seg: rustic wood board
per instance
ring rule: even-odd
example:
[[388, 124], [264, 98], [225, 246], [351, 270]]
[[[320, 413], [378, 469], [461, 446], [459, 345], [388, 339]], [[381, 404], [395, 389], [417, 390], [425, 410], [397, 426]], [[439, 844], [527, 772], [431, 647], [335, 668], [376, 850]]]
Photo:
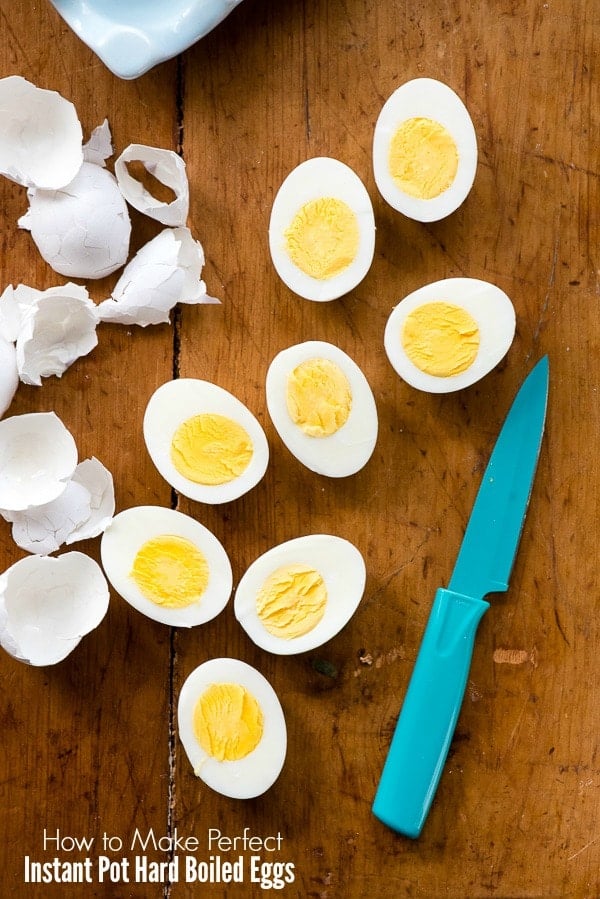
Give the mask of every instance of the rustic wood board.
[[[153, 389], [174, 375], [207, 378], [236, 393], [263, 422], [271, 447], [271, 463], [262, 484], [234, 504], [208, 508], [181, 498], [177, 506], [209, 526], [228, 548], [237, 582], [252, 559], [277, 542], [306, 532], [335, 532], [352, 540], [366, 556], [369, 581], [360, 609], [344, 631], [318, 651], [291, 658], [270, 657], [252, 645], [236, 624], [231, 606], [201, 630], [174, 631], [144, 619], [114, 595], [107, 619], [60, 666], [30, 669], [1, 654], [2, 743], [0, 846], [4, 891], [12, 897], [170, 897], [263, 895], [260, 884], [136, 883], [24, 884], [24, 858], [74, 860], [82, 854], [43, 845], [43, 835], [95, 839], [89, 854], [96, 865], [104, 833], [124, 842], [111, 858], [134, 857], [133, 833], [198, 838], [200, 859], [220, 853], [207, 842], [211, 827], [229, 836], [281, 837], [281, 848], [263, 859], [294, 863], [296, 880], [280, 892], [288, 896], [354, 899], [361, 897], [596, 897], [600, 892], [597, 740], [599, 627], [595, 617], [598, 531], [598, 190], [600, 14], [593, 0], [391, 3], [248, 0], [198, 45], [132, 83], [114, 77], [46, 3], [24, 5], [0, 0], [0, 75], [20, 74], [74, 101], [86, 133], [108, 116], [117, 153], [133, 141], [180, 150], [186, 161], [191, 187], [190, 227], [205, 246], [207, 287], [223, 305], [184, 308], [170, 325], [144, 329], [101, 326], [97, 350], [39, 388], [20, 386], [10, 413], [55, 410], [73, 432], [82, 458], [95, 455], [114, 472], [118, 509], [141, 503], [172, 504], [171, 491], [152, 467], [141, 437], [142, 412]], [[466, 698], [444, 776], [421, 839], [413, 842], [390, 832], [371, 815], [371, 802], [435, 589], [447, 581], [485, 462], [512, 397], [532, 364], [546, 352], [551, 358], [551, 388], [546, 437], [510, 591], [495, 601], [480, 627]], [[313, 304], [293, 296], [278, 279], [268, 258], [267, 227], [273, 195], [286, 173], [305, 157], [335, 155], [358, 171], [373, 198], [378, 230], [375, 261], [368, 276], [352, 294], [331, 304]], [[248, 802], [223, 799], [195, 779], [178, 739], [173, 715], [180, 685], [197, 663], [216, 655], [234, 655], [258, 667], [274, 684], [287, 716], [289, 744], [285, 769], [267, 795]], [[410, 222], [388, 208], [375, 189], [370, 156], [374, 122], [384, 100], [403, 80], [424, 74], [448, 82], [467, 102], [479, 139], [479, 166], [473, 191], [459, 212], [434, 226]], [[418, 393], [397, 379], [382, 351], [382, 333], [388, 314], [400, 297], [429, 280], [462, 275], [489, 279], [508, 292], [517, 310], [517, 336], [503, 364], [470, 390], [439, 397]], [[306, 472], [281, 445], [265, 410], [264, 377], [272, 356], [286, 345], [312, 338], [335, 341], [362, 366], [376, 394], [381, 428], [375, 455], [359, 475], [336, 482]], [[26, 207], [25, 191], [1, 179], [1, 286], [23, 282], [39, 288], [61, 283], [15, 223]], [[6, 525], [0, 532], [2, 570], [21, 556]], [[138, 247], [158, 229], [135, 215], [134, 242]], [[89, 285], [95, 300], [108, 296], [113, 279]], [[98, 540], [82, 547], [98, 559]]]

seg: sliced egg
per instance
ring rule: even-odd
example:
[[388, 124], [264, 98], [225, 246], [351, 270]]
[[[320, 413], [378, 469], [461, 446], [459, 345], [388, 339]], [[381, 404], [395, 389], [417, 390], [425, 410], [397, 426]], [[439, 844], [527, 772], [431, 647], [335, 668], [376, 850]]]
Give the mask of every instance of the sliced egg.
[[344, 163], [330, 157], [316, 157], [301, 163], [283, 181], [272, 206], [269, 229], [270, 252], [277, 273], [290, 289], [301, 297], [316, 301], [330, 301], [348, 293], [362, 281], [371, 266], [375, 242], [375, 223], [371, 200], [360, 178]]
[[220, 504], [236, 499], [254, 487], [262, 478], [267, 468], [269, 453], [267, 439], [259, 422], [246, 406], [229, 392], [213, 383], [196, 379], [176, 379], [160, 386], [151, 397], [144, 416], [143, 429], [147, 449], [158, 471], [173, 488], [193, 500], [210, 504]]
[[352, 543], [340, 537], [324, 534], [317, 534], [292, 539], [269, 550], [253, 562], [241, 579], [235, 594], [234, 607], [236, 618], [256, 645], [274, 654], [291, 655], [314, 649], [332, 638], [347, 624], [359, 605], [366, 584], [366, 568], [362, 555]]
[[232, 592], [232, 568], [225, 549], [214, 535], [198, 521], [176, 510], [155, 506], [141, 506], [127, 509], [117, 514], [105, 530], [101, 542], [101, 558], [105, 573], [113, 587], [126, 602], [149, 618], [168, 625], [190, 627], [206, 623], [222, 611]]
[[220, 794], [237, 799], [245, 799], [259, 796], [272, 786], [281, 772], [287, 750], [287, 735], [284, 714], [274, 689], [260, 672], [242, 661], [230, 658], [215, 658], [201, 664], [187, 678], [181, 690], [178, 703], [178, 726], [180, 739], [196, 776]]
[[454, 212], [466, 199], [475, 178], [477, 163], [477, 141], [473, 124], [465, 105], [455, 92], [444, 83], [428, 78], [419, 78], [407, 82], [394, 91], [382, 108], [374, 129], [373, 160], [375, 181], [381, 194], [390, 206], [407, 216], [421, 222], [437, 221]]
[[75, 551], [57, 556], [28, 556], [15, 563], [0, 576], [0, 644], [12, 657], [35, 666], [51, 665], [61, 661], [75, 648], [83, 637], [99, 625], [108, 610], [109, 592], [106, 580], [98, 563], [86, 555]]
[[468, 278], [451, 278], [428, 284], [405, 297], [393, 310], [388, 319], [384, 337], [385, 350], [394, 369], [408, 383], [420, 390], [435, 393], [445, 393], [468, 387], [490, 372], [502, 359], [511, 345], [515, 331], [515, 311], [511, 300], [500, 288], [483, 280]]
[[54, 412], [42, 413], [28, 413], [5, 418], [0, 421], [0, 510], [20, 511], [55, 500], [66, 488], [77, 466], [78, 454], [74, 439], [66, 427]]
[[365, 376], [358, 366], [346, 353], [336, 346], [322, 341], [309, 341], [284, 349], [273, 360], [268, 370], [266, 381], [266, 398], [269, 414], [280, 437], [289, 450], [300, 462], [313, 471], [331, 477], [343, 477], [353, 474], [362, 468], [372, 455], [377, 440], [378, 426], [377, 411], [373, 394]]

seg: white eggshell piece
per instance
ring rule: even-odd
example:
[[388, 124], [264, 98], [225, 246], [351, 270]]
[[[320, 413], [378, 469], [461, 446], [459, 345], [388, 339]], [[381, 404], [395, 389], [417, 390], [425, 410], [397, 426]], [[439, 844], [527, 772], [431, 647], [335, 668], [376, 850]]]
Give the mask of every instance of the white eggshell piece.
[[145, 326], [170, 322], [170, 312], [177, 303], [198, 304], [218, 303], [219, 301], [207, 295], [205, 283], [200, 278], [205, 259], [202, 245], [194, 239], [187, 228], [163, 229], [153, 240], [141, 248], [133, 259], [128, 263], [115, 287], [111, 298], [104, 301], [98, 306], [98, 316], [103, 321], [121, 324]]
[[[234, 599], [235, 617], [255, 644], [265, 650], [278, 655], [293, 655], [314, 649], [331, 639], [346, 625], [358, 607], [364, 592], [366, 581], [366, 567], [362, 554], [353, 544], [343, 538], [327, 534], [314, 534], [296, 538], [271, 548], [252, 563], [239, 582]], [[256, 600], [266, 579], [277, 569], [301, 563], [316, 570], [324, 580], [328, 596], [324, 615], [313, 629], [302, 635], [288, 639], [274, 635], [266, 629], [257, 611]]]
[[98, 343], [96, 328], [98, 323], [97, 308], [91, 300], [85, 287], [67, 282], [64, 286], [39, 291], [26, 285], [7, 288], [0, 298], [0, 330], [4, 335], [11, 334], [16, 341], [16, 355], [19, 377], [24, 383], [40, 386], [42, 378], [53, 375], [60, 377], [73, 362], [90, 352]]
[[72, 435], [54, 412], [21, 414], [0, 420], [0, 509], [11, 511], [20, 511], [44, 504], [57, 498], [66, 488], [77, 466], [77, 448]]
[[[106, 529], [101, 539], [101, 552], [102, 564], [109, 581], [120, 596], [133, 608], [147, 617], [169, 626], [191, 627], [204, 624], [218, 615], [225, 607], [231, 595], [233, 584], [232, 568], [226, 551], [215, 535], [195, 519], [176, 510], [157, 506], [140, 506], [130, 508], [118, 513]], [[136, 555], [145, 543], [154, 538], [165, 535], [181, 537], [195, 546], [205, 558], [209, 573], [208, 586], [198, 601], [179, 608], [162, 606], [153, 602], [144, 595], [130, 575]]]
[[[412, 386], [422, 391], [434, 393], [447, 393], [469, 387], [490, 372], [505, 356], [514, 338], [516, 323], [515, 309], [509, 297], [497, 286], [480, 279], [468, 278], [450, 278], [430, 283], [414, 291], [399, 302], [389, 315], [384, 334], [384, 347], [390, 363], [400, 377]], [[402, 347], [402, 332], [407, 316], [424, 304], [439, 301], [447, 302], [463, 308], [477, 323], [479, 331], [479, 348], [473, 364], [463, 372], [443, 377], [427, 373], [414, 364]]]
[[[303, 464], [316, 473], [330, 477], [345, 477], [356, 473], [368, 462], [376, 445], [378, 430], [378, 414], [373, 393], [362, 370], [347, 354], [335, 345], [322, 341], [308, 341], [283, 350], [271, 361], [266, 378], [266, 398], [269, 414], [280, 437], [291, 453]], [[324, 358], [337, 364], [347, 377], [352, 395], [352, 406], [347, 421], [333, 434], [321, 437], [308, 436], [294, 422], [288, 412], [286, 400], [287, 377], [300, 363], [314, 358]]]
[[29, 210], [19, 221], [19, 227], [29, 231], [43, 259], [57, 272], [67, 277], [97, 279], [105, 277], [123, 266], [128, 258], [131, 230], [131, 223], [127, 207], [113, 174], [97, 164], [84, 162], [73, 181], [61, 189], [53, 191], [34, 189], [28, 190]]
[[98, 626], [107, 612], [109, 601], [108, 585], [100, 567], [93, 559], [79, 552], [69, 552], [57, 557], [43, 556], [28, 556], [15, 563], [0, 576], [0, 643], [9, 654], [19, 660], [35, 666], [51, 665], [62, 661], [78, 644], [83, 637]]
[[[360, 178], [352, 169], [337, 159], [326, 157], [316, 157], [304, 161], [289, 173], [279, 188], [272, 207], [269, 225], [269, 247], [274, 266], [279, 276], [292, 291], [305, 299], [321, 302], [331, 301], [346, 294], [358, 285], [366, 275], [373, 261], [375, 242], [375, 220], [371, 201], [368, 193]], [[285, 232], [301, 208], [307, 203], [324, 197], [330, 197], [345, 202], [355, 214], [359, 229], [359, 244], [357, 254], [349, 266], [335, 276], [323, 279], [315, 278], [300, 269], [289, 256], [285, 243]]]
[[22, 511], [12, 512], [5, 510], [1, 513], [5, 520], [12, 523], [12, 537], [17, 545], [28, 552], [41, 555], [55, 552], [64, 544], [71, 544], [77, 541], [95, 537], [102, 533], [112, 519], [115, 506], [114, 492], [112, 475], [97, 459], [93, 458], [80, 462], [62, 494], [51, 502]]
[[104, 167], [107, 159], [112, 156], [113, 152], [112, 137], [109, 124], [106, 118], [103, 123], [94, 129], [88, 141], [83, 147], [84, 161]]
[[73, 105], [56, 92], [39, 88], [20, 76], [13, 75], [0, 80], [0, 115], [3, 125], [0, 140], [0, 173], [22, 186], [53, 190], [63, 187], [71, 182], [76, 175], [83, 162], [82, 140], [82, 129]]
[[[189, 205], [189, 187], [184, 160], [175, 151], [138, 144], [130, 144], [115, 161], [115, 174], [121, 191], [127, 202], [140, 212], [168, 226], [184, 226], [187, 220]], [[127, 164], [135, 161], [142, 163], [147, 172], [173, 191], [175, 198], [169, 203], [159, 200], [150, 193], [143, 184], [130, 174]]]
[[[154, 392], [147, 405], [143, 421], [143, 430], [146, 446], [154, 464], [161, 475], [174, 489], [190, 499], [209, 504], [219, 504], [235, 500], [253, 488], [264, 476], [268, 464], [269, 450], [267, 439], [259, 421], [241, 401], [220, 386], [198, 379], [180, 378], [164, 383]], [[206, 413], [224, 415], [240, 424], [248, 433], [253, 445], [252, 457], [245, 471], [237, 478], [227, 483], [212, 485], [207, 485], [189, 480], [176, 469], [171, 460], [170, 453], [173, 436], [178, 427], [185, 421], [193, 416]]]
[[[282, 770], [287, 750], [287, 732], [284, 714], [278, 698], [272, 686], [261, 673], [246, 663], [236, 659], [216, 658], [205, 662], [192, 671], [183, 684], [178, 701], [178, 724], [179, 736], [194, 772], [208, 786], [222, 795], [237, 799], [248, 799], [261, 795], [273, 785]], [[240, 760], [222, 762], [206, 753], [195, 736], [193, 725], [194, 710], [199, 697], [214, 683], [233, 683], [243, 685], [255, 698], [263, 711], [264, 728], [262, 738], [254, 750]]]
[[[412, 219], [423, 222], [437, 221], [446, 217], [456, 210], [466, 198], [474, 182], [477, 165], [477, 138], [470, 115], [462, 100], [448, 85], [431, 78], [417, 78], [403, 84], [392, 93], [382, 108], [374, 128], [373, 153], [374, 177], [380, 193], [390, 206]], [[411, 196], [401, 190], [394, 180], [389, 168], [388, 159], [390, 144], [399, 126], [406, 120], [419, 117], [429, 118], [444, 126], [454, 139], [458, 155], [458, 169], [452, 184], [438, 196], [430, 199], [423, 199]]]
[[0, 335], [0, 417], [3, 416], [10, 406], [16, 392], [19, 381], [19, 377], [17, 365], [16, 348], [14, 342], [6, 339]]

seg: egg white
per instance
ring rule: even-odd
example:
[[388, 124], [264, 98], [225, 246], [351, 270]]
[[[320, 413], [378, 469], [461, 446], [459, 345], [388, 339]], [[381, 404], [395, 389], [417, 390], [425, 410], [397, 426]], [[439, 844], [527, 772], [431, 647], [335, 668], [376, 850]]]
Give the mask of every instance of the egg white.
[[[293, 655], [314, 649], [331, 639], [346, 625], [357, 609], [364, 592], [366, 581], [366, 567], [362, 554], [354, 545], [344, 538], [327, 534], [314, 534], [295, 538], [270, 549], [253, 562], [242, 577], [235, 593], [234, 610], [236, 618], [255, 644], [265, 650], [278, 655]], [[257, 612], [256, 598], [267, 578], [278, 568], [297, 563], [308, 565], [320, 573], [325, 583], [328, 597], [323, 617], [311, 631], [294, 638], [281, 638], [267, 631]]]
[[[408, 217], [421, 222], [431, 222], [445, 218], [453, 212], [463, 203], [470, 191], [475, 178], [477, 165], [477, 142], [476, 133], [468, 110], [458, 95], [448, 85], [430, 78], [418, 78], [405, 83], [395, 90], [387, 100], [381, 110], [374, 129], [373, 152], [374, 177], [380, 193], [390, 206]], [[458, 167], [455, 179], [449, 187], [438, 196], [430, 199], [421, 199], [410, 196], [403, 192], [394, 181], [389, 170], [388, 157], [390, 143], [398, 128], [404, 121], [416, 117], [429, 118], [443, 125], [452, 136], [456, 144], [458, 155]]]
[[[469, 387], [490, 372], [507, 353], [515, 334], [516, 320], [514, 307], [509, 297], [497, 286], [483, 280], [470, 278], [451, 278], [430, 283], [416, 290], [404, 298], [392, 311], [387, 322], [384, 335], [384, 346], [390, 363], [403, 380], [420, 390], [433, 393], [446, 393]], [[406, 317], [421, 305], [439, 301], [445, 301], [463, 308], [474, 318], [479, 327], [480, 343], [476, 357], [472, 365], [463, 372], [445, 377], [434, 376], [419, 369], [407, 356], [402, 346], [401, 335]]]
[[[376, 445], [378, 430], [378, 415], [374, 397], [365, 375], [356, 363], [338, 347], [325, 341], [306, 341], [283, 350], [275, 356], [269, 367], [266, 378], [266, 398], [268, 411], [274, 426], [286, 447], [305, 466], [316, 473], [331, 477], [344, 477], [355, 473], [367, 464]], [[315, 358], [324, 358], [337, 364], [348, 378], [352, 395], [352, 404], [350, 414], [344, 425], [331, 435], [320, 437], [313, 437], [306, 434], [292, 420], [286, 406], [286, 391], [287, 377], [300, 363]]]
[[[221, 612], [229, 600], [233, 584], [231, 564], [226, 551], [215, 535], [193, 518], [170, 508], [155, 506], [140, 506], [127, 509], [117, 514], [106, 529], [101, 540], [101, 561], [108, 580], [119, 595], [132, 607], [153, 620], [172, 626], [189, 627], [203, 624], [212, 619]], [[145, 543], [154, 538], [164, 535], [181, 537], [191, 542], [205, 557], [209, 573], [208, 586], [198, 602], [181, 608], [163, 607], [146, 598], [130, 575], [136, 555]]]
[[[367, 274], [373, 259], [375, 243], [375, 221], [371, 200], [365, 187], [358, 175], [344, 163], [329, 157], [314, 157], [303, 162], [290, 172], [282, 183], [276, 195], [272, 208], [269, 227], [269, 243], [272, 260], [278, 275], [293, 292], [306, 299], [321, 302], [331, 301], [347, 293], [357, 286]], [[332, 197], [344, 202], [352, 209], [357, 218], [359, 230], [359, 247], [355, 259], [346, 269], [334, 276], [326, 279], [315, 278], [300, 270], [291, 259], [286, 249], [284, 233], [302, 206], [321, 197]]]
[[[272, 786], [281, 772], [287, 751], [287, 732], [283, 710], [274, 689], [262, 674], [246, 663], [233, 658], [216, 658], [205, 662], [192, 671], [183, 684], [178, 700], [178, 727], [180, 739], [195, 774], [211, 788], [221, 794], [232, 798], [245, 799], [259, 796]], [[262, 738], [254, 750], [240, 760], [220, 761], [206, 754], [194, 734], [193, 719], [195, 705], [204, 691], [214, 683], [234, 683], [242, 685], [255, 697], [263, 712], [264, 728]]]
[[[268, 465], [269, 453], [268, 443], [262, 427], [256, 418], [244, 404], [230, 393], [216, 384], [198, 379], [187, 378], [169, 381], [158, 388], [148, 402], [143, 421], [143, 434], [150, 457], [162, 477], [176, 490], [190, 499], [209, 504], [219, 504], [235, 500], [254, 487], [262, 478]], [[227, 483], [216, 485], [207, 485], [195, 483], [178, 472], [170, 459], [170, 451], [173, 435], [182, 423], [193, 416], [204, 413], [224, 415], [238, 423], [246, 430], [253, 444], [253, 454], [248, 466], [240, 476]]]

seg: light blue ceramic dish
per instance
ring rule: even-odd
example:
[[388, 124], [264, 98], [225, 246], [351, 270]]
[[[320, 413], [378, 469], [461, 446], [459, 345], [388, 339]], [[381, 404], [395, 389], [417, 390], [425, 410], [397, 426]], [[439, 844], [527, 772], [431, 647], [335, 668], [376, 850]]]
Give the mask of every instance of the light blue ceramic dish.
[[178, 55], [218, 25], [242, 0], [49, 0], [79, 37], [92, 49], [112, 72], [123, 79], [135, 79], [157, 64]]

